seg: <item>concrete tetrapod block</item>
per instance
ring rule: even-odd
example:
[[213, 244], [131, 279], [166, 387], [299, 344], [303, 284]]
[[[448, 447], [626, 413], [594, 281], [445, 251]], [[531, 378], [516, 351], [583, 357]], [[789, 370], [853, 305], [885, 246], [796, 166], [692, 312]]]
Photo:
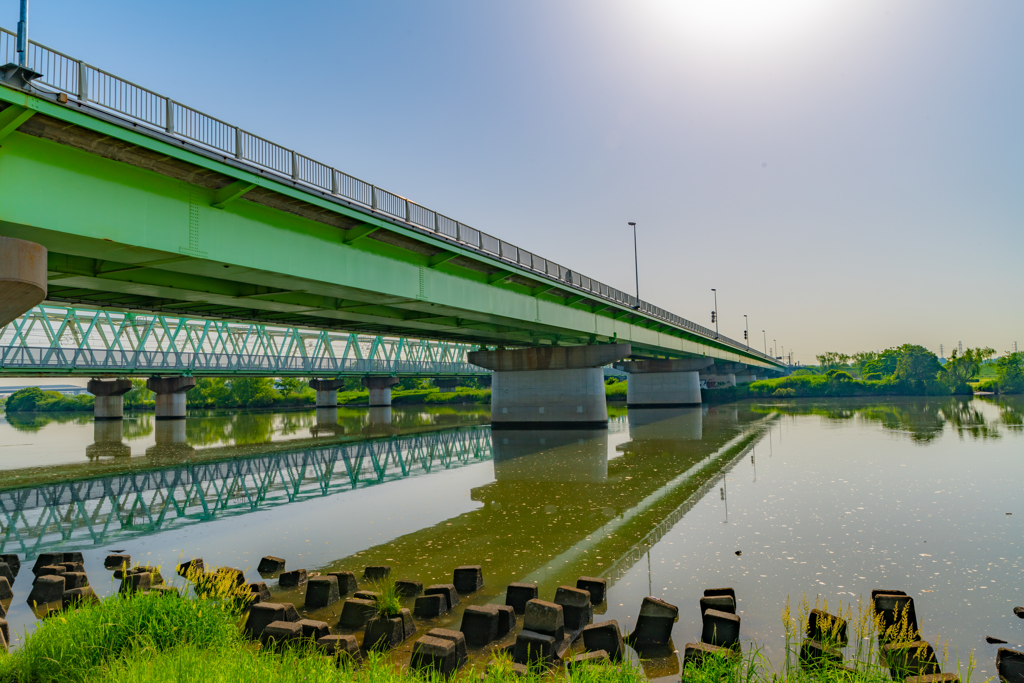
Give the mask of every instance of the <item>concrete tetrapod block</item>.
[[616, 620], [610, 620], [589, 625], [584, 628], [582, 634], [585, 649], [589, 651], [605, 651], [613, 661], [620, 661], [624, 653], [624, 643], [619, 626]]
[[[12, 599], [14, 595], [10, 582], [6, 577], [0, 577], [0, 601]], [[62, 577], [61, 579], [61, 588], [63, 592], [63, 589]], [[35, 586], [33, 586], [33, 591], [35, 591]]]
[[605, 650], [593, 650], [571, 657], [565, 662], [567, 668], [570, 672], [574, 669], [580, 666], [584, 666], [588, 664], [595, 664], [609, 661], [609, 655]]
[[341, 596], [352, 594], [359, 590], [358, 584], [354, 573], [349, 571], [339, 571], [335, 572], [328, 572], [327, 575], [337, 577], [339, 592]]
[[447, 610], [451, 609], [460, 602], [459, 593], [453, 584], [435, 584], [427, 587], [424, 591], [424, 595], [440, 594], [444, 595], [447, 603]]
[[289, 588], [301, 586], [306, 584], [308, 580], [308, 574], [306, 569], [297, 569], [282, 573], [279, 577], [279, 585], [284, 588]]
[[267, 625], [262, 631], [259, 638], [262, 644], [268, 647], [281, 646], [301, 638], [302, 636], [302, 628], [297, 622], [275, 621]]
[[807, 630], [806, 635], [807, 639], [832, 646], [839, 645], [846, 645], [848, 641], [847, 630], [847, 620], [814, 608], [808, 615]]
[[351, 629], [358, 629], [364, 627], [370, 619], [376, 612], [376, 605], [373, 601], [351, 598], [344, 602], [338, 625], [340, 628]]
[[39, 576], [39, 567], [58, 565], [64, 561], [64, 557], [63, 553], [42, 553], [38, 555], [33, 567], [33, 573]]
[[104, 560], [104, 569], [120, 569], [123, 567], [131, 567], [131, 556], [124, 554], [110, 554]]
[[889, 643], [882, 646], [881, 651], [882, 659], [890, 669], [890, 674], [894, 680], [901, 680], [909, 676], [921, 676], [941, 673], [941, 669], [931, 645], [925, 641], [915, 641], [913, 642]]
[[380, 565], [382, 566], [368, 566], [364, 568], [363, 580], [370, 581], [382, 581], [387, 579], [390, 576], [391, 566]]
[[807, 639], [802, 644], [799, 653], [799, 660], [802, 665], [809, 668], [817, 669], [842, 665], [843, 659], [842, 653], [838, 648], [826, 646], [820, 642]]
[[708, 609], [703, 616], [702, 642], [722, 647], [737, 647], [739, 643], [741, 621], [739, 616], [716, 610]]
[[501, 638], [513, 630], [514, 630], [517, 624], [517, 618], [514, 610], [511, 606], [505, 605], [495, 605], [498, 615], [498, 629], [497, 638]]
[[244, 571], [240, 569], [228, 567], [218, 567], [212, 572], [215, 577], [228, 577], [223, 579], [237, 586], [242, 586], [245, 584]]
[[518, 635], [513, 651], [513, 661], [520, 664], [541, 663], [550, 663], [556, 659], [556, 639], [550, 635], [523, 629]]
[[64, 567], [66, 573], [85, 573], [84, 563], [80, 562], [64, 562], [60, 565]]
[[89, 586], [88, 576], [83, 572], [72, 572], [63, 574], [65, 581], [65, 590], [69, 590]]
[[433, 628], [426, 635], [437, 638], [450, 641], [454, 644], [459, 668], [468, 662], [468, 650], [464, 635], [459, 631], [440, 628]]
[[253, 598], [251, 604], [257, 604], [263, 602], [270, 602], [272, 598], [268, 587], [265, 582], [254, 582], [246, 584]]
[[625, 640], [635, 647], [666, 645], [671, 639], [673, 626], [678, 617], [678, 608], [664, 601], [651, 597], [644, 597], [635, 628]]
[[454, 571], [453, 576], [453, 584], [459, 594], [468, 594], [476, 591], [483, 587], [483, 583], [482, 567], [479, 565], [458, 566]]
[[430, 594], [417, 597], [414, 604], [414, 616], [421, 618], [433, 618], [445, 614], [448, 610], [446, 597], [442, 594]]
[[538, 587], [536, 583], [512, 583], [507, 586], [505, 604], [513, 607], [517, 614], [525, 614], [526, 604], [529, 600], [538, 599]]
[[999, 648], [997, 654], [996, 662], [997, 672], [1001, 682], [1006, 683], [1024, 683], [1024, 652], [1017, 651], [1007, 648]]
[[140, 573], [133, 573], [125, 576], [122, 580], [119, 592], [124, 593], [129, 593], [139, 591], [148, 591], [152, 585], [152, 577], [147, 571]]
[[98, 604], [100, 601], [93, 588], [88, 586], [70, 589], [65, 591], [62, 596], [62, 609], [66, 610], [85, 603]]
[[455, 644], [451, 641], [426, 635], [414, 642], [410, 666], [414, 670], [433, 670], [445, 676], [452, 674], [460, 667], [456, 653]]
[[498, 628], [498, 614], [496, 606], [490, 605], [478, 606], [473, 605], [466, 607], [463, 615], [460, 630], [465, 636], [467, 644], [477, 646], [484, 646], [497, 638]]
[[13, 572], [8, 564], [4, 562], [0, 562], [0, 577], [8, 579], [9, 584], [13, 585], [15, 582], [15, 577]]
[[389, 617], [382, 615], [376, 615], [367, 622], [362, 645], [362, 651], [377, 650], [389, 650], [400, 644], [405, 638], [405, 627], [402, 617]]
[[271, 623], [279, 621], [287, 621], [287, 610], [285, 604], [268, 602], [261, 602], [251, 606], [243, 629], [246, 634], [253, 638], [259, 638], [265, 628]]
[[340, 600], [340, 594], [338, 588], [336, 577], [328, 575], [310, 578], [307, 583], [305, 605], [307, 609], [314, 609], [329, 606]]
[[201, 558], [195, 558], [177, 565], [177, 573], [184, 578], [191, 578], [197, 575], [205, 574], [205, 569], [204, 560]]
[[736, 612], [736, 607], [734, 599], [729, 596], [721, 595], [723, 596], [704, 596], [699, 600], [700, 611], [701, 616], [709, 609], [735, 614]]
[[[63, 575], [44, 575], [36, 578], [31, 591], [27, 599], [29, 605], [42, 605], [61, 601], [65, 588], [65, 581]], [[13, 594], [5, 579], [0, 579], [0, 600], [12, 598]]]
[[590, 601], [592, 605], [598, 605], [605, 601], [607, 589], [607, 583], [606, 579], [582, 576], [577, 579], [576, 588], [586, 590], [590, 595]]
[[348, 655], [353, 657], [358, 655], [359, 649], [357, 641], [355, 637], [351, 635], [326, 635], [317, 640], [317, 646], [326, 654], [330, 656]]
[[403, 622], [404, 632], [404, 638], [408, 638], [415, 634], [416, 630], [416, 626], [413, 620], [412, 614], [410, 610], [406, 608], [400, 609], [400, 615], [399, 615]]
[[357, 599], [368, 600], [376, 602], [381, 596], [380, 592], [374, 591], [361, 590], [355, 592], [352, 597]]
[[33, 569], [37, 577], [52, 575], [63, 575], [67, 570], [60, 564], [55, 564], [51, 565], [46, 565]]
[[423, 591], [423, 587], [422, 582], [413, 580], [397, 580], [395, 583], [396, 590], [401, 597], [406, 598], [414, 597], [420, 595]]
[[7, 621], [1, 618], [0, 619], [0, 652], [9, 652], [9, 647], [9, 626]]
[[285, 571], [286, 562], [283, 558], [272, 556], [264, 556], [260, 561], [257, 568], [257, 572], [261, 575], [270, 575]]
[[919, 630], [913, 598], [907, 595], [885, 594], [876, 594], [873, 599], [874, 609], [880, 618], [881, 624], [879, 639], [883, 642], [896, 640], [903, 641], [908, 639], [916, 640]]
[[16, 554], [0, 554], [0, 560], [9, 565], [15, 578], [19, 575], [21, 565], [20, 557]]
[[733, 659], [740, 655], [734, 649], [720, 647], [706, 643], [689, 643], [685, 645], [683, 665], [684, 669], [687, 663], [692, 662], [699, 667], [703, 665], [707, 659], [714, 657]]
[[78, 551], [74, 551], [72, 552], [66, 552], [62, 553], [63, 558], [62, 562], [73, 562], [85, 565], [84, 564], [84, 556], [82, 552]]
[[537, 599], [532, 599], [526, 604], [523, 629], [534, 633], [551, 636], [556, 643], [560, 643], [564, 638], [565, 633], [563, 608], [558, 604]]
[[703, 595], [707, 597], [727, 596], [732, 598], [735, 603], [736, 597], [735, 590], [730, 587], [724, 587], [722, 588], [712, 588], [704, 590]]
[[592, 606], [590, 600], [590, 595], [588, 591], [567, 586], [558, 586], [553, 602], [563, 607], [564, 628], [575, 635], [592, 621]]
[[330, 635], [329, 625], [325, 622], [316, 620], [306, 619], [301, 619], [293, 623], [299, 625], [301, 632], [303, 638], [318, 640], [325, 636]]

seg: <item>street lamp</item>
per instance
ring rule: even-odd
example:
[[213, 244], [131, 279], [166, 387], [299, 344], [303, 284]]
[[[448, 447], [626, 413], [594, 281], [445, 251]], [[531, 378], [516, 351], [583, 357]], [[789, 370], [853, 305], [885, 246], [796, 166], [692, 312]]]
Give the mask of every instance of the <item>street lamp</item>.
[[638, 287], [638, 258], [637, 245], [636, 222], [630, 222], [627, 224], [633, 228], [634, 238], [635, 275], [636, 279], [636, 297], [637, 301], [636, 308], [639, 309], [639, 301], [640, 303]]
[[715, 338], [718, 339], [719, 337], [719, 329], [717, 311], [717, 291], [714, 287], [710, 290], [714, 293], [714, 308], [712, 312], [712, 322], [714, 322], [716, 326], [716, 334]]
[[767, 356], [768, 355], [767, 351], [766, 338], [766, 333], [764, 329], [763, 328], [762, 333], [763, 333], [764, 347], [765, 355]]
[[17, 26], [17, 34], [16, 49], [18, 57], [18, 65], [22, 67], [27, 67], [28, 39], [28, 0], [21, 0], [20, 5], [20, 19]]
[[744, 337], [748, 351], [749, 349], [749, 323], [747, 314], [744, 314], [745, 322], [745, 330]]
[[778, 348], [777, 340], [773, 338], [773, 354], [771, 355], [775, 355], [778, 351], [777, 352]]

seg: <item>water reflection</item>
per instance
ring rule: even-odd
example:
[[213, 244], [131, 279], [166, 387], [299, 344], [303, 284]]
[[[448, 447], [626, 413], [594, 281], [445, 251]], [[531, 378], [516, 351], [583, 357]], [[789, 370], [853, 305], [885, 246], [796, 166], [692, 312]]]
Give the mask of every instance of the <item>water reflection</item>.
[[546, 430], [538, 432], [523, 430], [504, 430], [492, 433], [495, 479], [499, 482], [507, 481], [584, 482], [605, 482], [608, 472], [608, 429], [586, 429], [582, 430]]
[[91, 460], [103, 457], [130, 457], [132, 448], [123, 442], [124, 434], [124, 420], [96, 420], [94, 424], [94, 443], [86, 447], [86, 456]]
[[[631, 440], [657, 439], [670, 440], [700, 440], [702, 436], [703, 420], [708, 411], [708, 406], [672, 408], [646, 408], [629, 410], [628, 418]], [[727, 410], [729, 420], [738, 421], [737, 413]]]

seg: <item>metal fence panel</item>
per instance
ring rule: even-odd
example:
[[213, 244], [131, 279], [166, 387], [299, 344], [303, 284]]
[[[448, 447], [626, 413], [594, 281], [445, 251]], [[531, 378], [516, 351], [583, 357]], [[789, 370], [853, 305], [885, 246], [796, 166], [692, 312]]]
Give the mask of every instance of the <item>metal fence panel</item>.
[[208, 116], [191, 108], [176, 102], [170, 103], [173, 122], [173, 132], [209, 147], [228, 153], [235, 153], [235, 128], [223, 122]]

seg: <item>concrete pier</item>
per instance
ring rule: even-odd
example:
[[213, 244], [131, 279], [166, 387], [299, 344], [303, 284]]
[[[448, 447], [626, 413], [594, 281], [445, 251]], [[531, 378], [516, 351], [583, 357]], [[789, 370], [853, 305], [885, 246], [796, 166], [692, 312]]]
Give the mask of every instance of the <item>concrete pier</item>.
[[697, 405], [701, 403], [699, 371], [714, 365], [713, 359], [700, 357], [687, 359], [630, 361], [615, 364], [615, 368], [626, 372], [630, 375], [627, 382], [627, 407], [632, 408], [656, 408], [677, 407]]
[[337, 390], [343, 387], [344, 383], [344, 379], [311, 379], [308, 385], [316, 391], [316, 408], [326, 408], [337, 407], [338, 403], [337, 398]]
[[87, 391], [95, 396], [94, 409], [94, 419], [98, 421], [107, 420], [123, 420], [123, 395], [132, 389], [132, 381], [127, 379], [118, 379], [111, 381], [104, 381], [97, 379], [91, 379], [87, 385]]
[[391, 388], [399, 383], [398, 378], [389, 376], [367, 376], [362, 378], [362, 386], [369, 388], [369, 407], [387, 407], [391, 406]]
[[184, 419], [186, 414], [186, 392], [193, 388], [196, 382], [193, 377], [178, 376], [176, 377], [150, 377], [147, 381], [147, 387], [156, 394], [156, 420]]
[[708, 389], [714, 389], [735, 386], [737, 382], [736, 373], [744, 370], [748, 367], [742, 363], [715, 363], [714, 365], [700, 371], [700, 379], [706, 382]]
[[94, 423], [94, 443], [86, 447], [86, 455], [90, 460], [102, 457], [127, 457], [131, 455], [131, 447], [123, 443], [123, 420], [103, 420], [97, 419]]
[[47, 249], [40, 244], [18, 239], [0, 236], [0, 327], [6, 325], [43, 301], [47, 293]]
[[746, 370], [735, 374], [736, 384], [747, 384], [758, 380], [758, 376], [753, 368], [749, 368]]
[[492, 429], [557, 429], [595, 427], [606, 427], [608, 419], [602, 366], [629, 356], [632, 350], [628, 343], [569, 347], [538, 347], [514, 350], [501, 349], [476, 351], [468, 355], [469, 362], [493, 371], [491, 411]]
[[459, 384], [459, 378], [435, 378], [431, 381], [439, 391], [447, 393], [455, 392]]
[[634, 442], [651, 441], [673, 442], [681, 440], [701, 440], [704, 412], [707, 406], [698, 406], [667, 408], [647, 408], [629, 409], [627, 416], [630, 440]]

